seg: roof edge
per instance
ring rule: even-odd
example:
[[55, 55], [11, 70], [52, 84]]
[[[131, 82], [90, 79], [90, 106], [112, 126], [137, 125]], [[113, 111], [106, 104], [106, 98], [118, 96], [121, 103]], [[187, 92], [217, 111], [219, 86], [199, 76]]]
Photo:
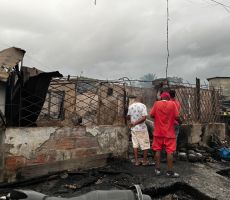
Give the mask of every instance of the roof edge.
[[208, 81], [214, 79], [230, 79], [230, 77], [210, 77], [212, 78], [207, 78]]

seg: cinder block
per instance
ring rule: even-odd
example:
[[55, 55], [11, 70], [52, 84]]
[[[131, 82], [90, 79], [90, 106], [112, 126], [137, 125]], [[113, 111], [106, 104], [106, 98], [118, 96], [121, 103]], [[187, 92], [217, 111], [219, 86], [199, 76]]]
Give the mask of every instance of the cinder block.
[[202, 131], [202, 125], [200, 124], [183, 124], [180, 129], [180, 133], [178, 139], [178, 148], [182, 148], [185, 147], [190, 144], [197, 144], [201, 141]]
[[191, 130], [188, 140], [189, 138], [189, 144], [196, 144], [200, 142], [201, 141], [202, 129], [202, 124], [192, 124]]

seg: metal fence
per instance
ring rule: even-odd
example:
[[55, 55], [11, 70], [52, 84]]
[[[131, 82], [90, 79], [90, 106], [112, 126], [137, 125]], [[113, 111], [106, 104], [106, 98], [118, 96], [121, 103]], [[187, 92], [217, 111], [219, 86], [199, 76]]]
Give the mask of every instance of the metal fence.
[[183, 83], [177, 84], [175, 83], [171, 85], [169, 89], [174, 89], [176, 92], [176, 97], [177, 99], [180, 103], [181, 107], [180, 114], [183, 121], [183, 123], [191, 124], [192, 123], [206, 123], [219, 122], [220, 118], [221, 96], [221, 90], [219, 89], [209, 88], [209, 86], [207, 85], [200, 85], [199, 79], [197, 79], [196, 84]]
[[[12, 123], [16, 126], [64, 126], [83, 125], [87, 126], [98, 125], [126, 125], [126, 113], [128, 106], [131, 101], [128, 96], [132, 95], [137, 96], [142, 95], [149, 112], [156, 98], [159, 91], [159, 87], [152, 86], [147, 88], [137, 87], [138, 83], [132, 84], [132, 81], [121, 80], [119, 81], [105, 81], [81, 78], [77, 77], [54, 78], [50, 84], [47, 92], [44, 97], [30, 93], [29, 91], [20, 90], [20, 96], [22, 97], [19, 102], [12, 102], [11, 108], [11, 112], [14, 112], [15, 119], [10, 120], [18, 120], [18, 123]], [[165, 90], [174, 89], [176, 92], [176, 96], [181, 105], [181, 114], [184, 123], [201, 123], [218, 122], [219, 120], [220, 103], [221, 97], [220, 91], [213, 88], [208, 88], [208, 86], [201, 86], [198, 81], [195, 85], [179, 83], [170, 84], [165, 88], [160, 88]]]
[[125, 119], [124, 115], [126, 106], [127, 99], [126, 98], [125, 85], [119, 82], [105, 81], [94, 80], [79, 78], [70, 79], [65, 79], [54, 79], [51, 83], [47, 94], [45, 103], [39, 116], [37, 123], [40, 125], [47, 125], [55, 121], [56, 124], [65, 125], [84, 125], [88, 126], [95, 125], [120, 125], [125, 124]]

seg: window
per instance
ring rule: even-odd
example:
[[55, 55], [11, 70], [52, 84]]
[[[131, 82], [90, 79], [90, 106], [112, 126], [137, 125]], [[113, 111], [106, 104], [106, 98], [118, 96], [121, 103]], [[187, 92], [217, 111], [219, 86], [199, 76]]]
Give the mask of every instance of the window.
[[47, 93], [45, 102], [43, 106], [43, 108], [40, 114], [40, 119], [58, 119], [63, 120], [64, 118], [64, 102], [65, 92], [63, 91], [53, 91], [49, 90]]

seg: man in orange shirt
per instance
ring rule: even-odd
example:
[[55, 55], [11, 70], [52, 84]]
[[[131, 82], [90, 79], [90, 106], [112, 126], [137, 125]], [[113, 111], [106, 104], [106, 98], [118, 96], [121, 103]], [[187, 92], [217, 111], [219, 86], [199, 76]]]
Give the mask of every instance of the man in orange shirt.
[[160, 167], [160, 163], [161, 151], [164, 147], [165, 148], [167, 155], [167, 176], [169, 177], [173, 177], [174, 178], [179, 177], [178, 173], [173, 172], [173, 153], [176, 149], [176, 137], [174, 127], [174, 123], [177, 118], [179, 115], [178, 109], [172, 101], [168, 101], [170, 100], [170, 96], [168, 92], [163, 92], [160, 97], [161, 99], [160, 101], [156, 101], [154, 105], [150, 112], [150, 116], [154, 118], [154, 126], [153, 137], [154, 135], [152, 147], [154, 151], [156, 151], [155, 155], [156, 165], [155, 171], [156, 175], [160, 175], [161, 174]]

